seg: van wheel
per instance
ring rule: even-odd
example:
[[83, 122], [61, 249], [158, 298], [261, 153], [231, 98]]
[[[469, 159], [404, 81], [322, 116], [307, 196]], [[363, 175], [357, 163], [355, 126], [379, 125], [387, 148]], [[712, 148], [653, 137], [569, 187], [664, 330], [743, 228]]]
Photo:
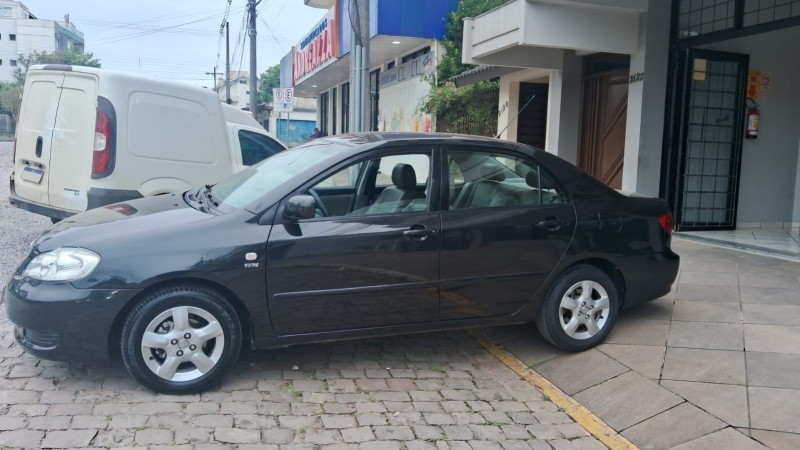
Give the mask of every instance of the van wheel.
[[205, 390], [217, 384], [238, 358], [242, 340], [241, 324], [235, 310], [220, 294], [206, 288], [191, 286], [177, 286], [158, 291], [143, 299], [131, 312], [124, 324], [121, 337], [121, 352], [123, 361], [130, 374], [146, 387], [158, 392], [170, 394], [188, 394]]
[[591, 266], [579, 266], [562, 275], [550, 291], [536, 319], [537, 328], [545, 339], [560, 349], [575, 352], [592, 348], [604, 340], [615, 323], [620, 304], [616, 287], [608, 275], [598, 268]]

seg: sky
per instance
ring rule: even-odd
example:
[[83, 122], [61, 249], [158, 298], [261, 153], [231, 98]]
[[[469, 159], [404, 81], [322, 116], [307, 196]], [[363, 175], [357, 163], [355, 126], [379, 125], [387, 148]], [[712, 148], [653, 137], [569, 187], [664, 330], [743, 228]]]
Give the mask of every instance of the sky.
[[[230, 4], [227, 19], [230, 25], [230, 48], [231, 70], [249, 70], [249, 40], [244, 23], [247, 0], [21, 0], [37, 18], [63, 21], [65, 13], [84, 35], [85, 49], [99, 59], [103, 68], [128, 71], [210, 87], [214, 67], [221, 75], [225, 69], [225, 36], [220, 34], [220, 26]], [[305, 6], [302, 0], [262, 0], [257, 9], [257, 69], [259, 74], [279, 61], [322, 17], [327, 11]]]

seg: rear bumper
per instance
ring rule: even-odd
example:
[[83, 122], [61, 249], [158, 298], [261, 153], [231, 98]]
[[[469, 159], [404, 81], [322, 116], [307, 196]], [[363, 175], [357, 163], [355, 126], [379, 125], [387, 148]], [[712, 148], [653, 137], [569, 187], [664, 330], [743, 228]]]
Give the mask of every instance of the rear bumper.
[[[16, 194], [13, 173], [10, 180], [9, 193], [9, 201], [11, 205], [33, 213], [60, 220], [64, 219], [80, 212], [56, 208], [51, 206], [37, 203], [21, 198]], [[138, 191], [94, 188], [90, 188], [87, 194], [88, 210], [107, 205], [131, 200], [144, 197]]]
[[625, 294], [624, 307], [626, 308], [640, 303], [657, 299], [669, 293], [678, 273], [680, 262], [679, 256], [670, 250], [665, 252], [646, 255], [640, 255], [621, 258], [617, 262], [625, 280]]

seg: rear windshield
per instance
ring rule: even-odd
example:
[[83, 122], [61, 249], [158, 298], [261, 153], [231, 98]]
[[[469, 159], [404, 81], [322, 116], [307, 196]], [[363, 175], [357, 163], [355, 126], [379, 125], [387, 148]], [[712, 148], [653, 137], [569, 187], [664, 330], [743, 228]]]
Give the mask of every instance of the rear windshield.
[[241, 208], [255, 201], [279, 186], [295, 177], [310, 167], [323, 162], [335, 156], [340, 146], [324, 142], [318, 143], [311, 143], [275, 154], [259, 163], [232, 176], [213, 186], [211, 192], [214, 200], [219, 204], [218, 209], [223, 212]]

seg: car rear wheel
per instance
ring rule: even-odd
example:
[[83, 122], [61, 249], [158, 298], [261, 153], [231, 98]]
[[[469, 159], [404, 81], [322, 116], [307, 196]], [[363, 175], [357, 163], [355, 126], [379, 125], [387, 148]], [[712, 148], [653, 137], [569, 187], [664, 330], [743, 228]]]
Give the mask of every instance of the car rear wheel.
[[177, 286], [158, 291], [143, 299], [131, 312], [123, 326], [121, 344], [122, 359], [129, 373], [146, 387], [158, 392], [172, 394], [187, 394], [205, 390], [217, 383], [237, 360], [242, 340], [241, 324], [235, 310], [220, 294], [206, 288], [190, 286]]
[[561, 276], [551, 290], [536, 320], [537, 327], [544, 338], [555, 346], [567, 351], [581, 351], [591, 348], [603, 341], [615, 323], [620, 304], [616, 287], [608, 275], [600, 269], [590, 266], [578, 266]]

